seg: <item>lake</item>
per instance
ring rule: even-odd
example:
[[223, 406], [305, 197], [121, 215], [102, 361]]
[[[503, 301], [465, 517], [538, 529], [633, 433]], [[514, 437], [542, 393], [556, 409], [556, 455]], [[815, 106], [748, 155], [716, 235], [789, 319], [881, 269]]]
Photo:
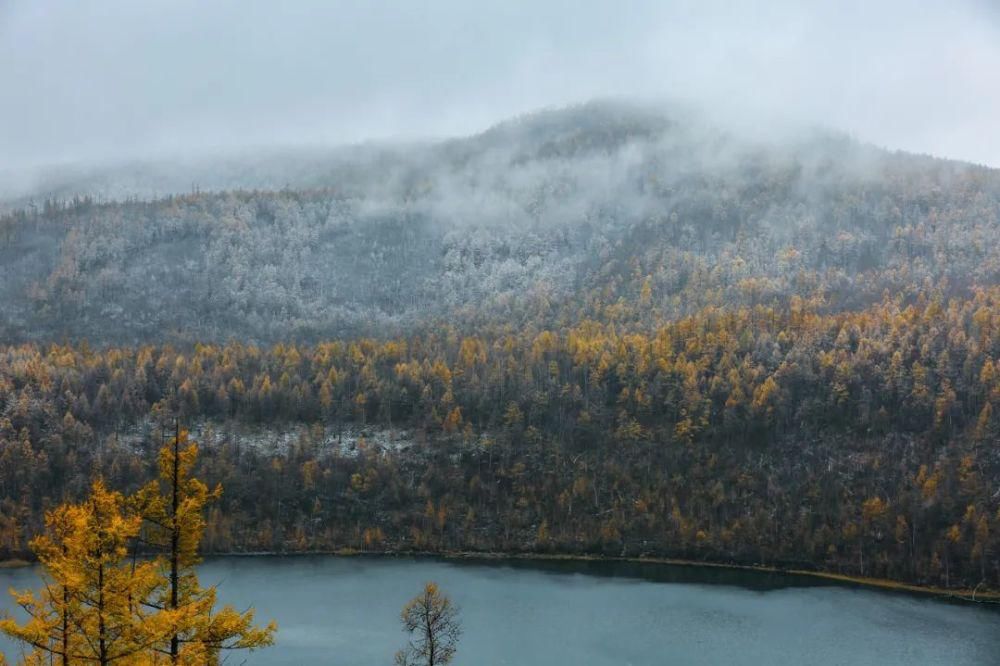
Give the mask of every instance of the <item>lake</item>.
[[[406, 641], [399, 622], [399, 609], [429, 580], [436, 581], [459, 604], [464, 632], [454, 664], [461, 666], [518, 666], [761, 665], [772, 666], [915, 665], [1000, 665], [1000, 613], [996, 607], [946, 602], [912, 595], [842, 586], [811, 578], [709, 568], [627, 563], [508, 561], [452, 561], [429, 558], [309, 557], [237, 557], [210, 559], [201, 569], [202, 583], [219, 583], [221, 599], [242, 608], [253, 605], [262, 621], [274, 618], [280, 626], [276, 646], [256, 653], [232, 655], [227, 663], [254, 666], [328, 664], [344, 666], [391, 666], [394, 652]], [[35, 569], [0, 569], [2, 587], [36, 585]], [[10, 643], [1, 643], [9, 658], [18, 654]]]

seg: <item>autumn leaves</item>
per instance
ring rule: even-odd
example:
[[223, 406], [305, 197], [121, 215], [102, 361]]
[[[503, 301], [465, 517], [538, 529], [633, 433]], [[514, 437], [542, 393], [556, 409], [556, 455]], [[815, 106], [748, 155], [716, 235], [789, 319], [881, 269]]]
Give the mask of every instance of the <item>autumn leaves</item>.
[[457, 650], [458, 641], [461, 635], [461, 625], [458, 618], [458, 609], [449, 597], [441, 591], [435, 582], [427, 582], [422, 591], [405, 605], [401, 613], [401, 619], [404, 629], [410, 637], [406, 647], [395, 654], [395, 663], [399, 666], [441, 666], [451, 662]]
[[15, 594], [16, 601], [29, 617], [22, 623], [9, 616], [0, 621], [0, 630], [26, 645], [24, 663], [72, 663], [148, 665], [153, 664], [213, 665], [223, 650], [260, 648], [272, 644], [276, 625], [254, 626], [252, 610], [240, 613], [229, 606], [217, 609], [215, 587], [201, 587], [197, 577], [198, 549], [205, 527], [203, 513], [206, 503], [220, 495], [219, 487], [213, 491], [190, 475], [197, 456], [197, 445], [188, 441], [186, 432], [177, 430], [173, 439], [160, 450], [160, 477], [129, 497], [108, 489], [101, 480], [95, 481], [86, 501], [57, 507], [46, 515], [46, 531], [30, 543], [44, 570], [41, 590]]

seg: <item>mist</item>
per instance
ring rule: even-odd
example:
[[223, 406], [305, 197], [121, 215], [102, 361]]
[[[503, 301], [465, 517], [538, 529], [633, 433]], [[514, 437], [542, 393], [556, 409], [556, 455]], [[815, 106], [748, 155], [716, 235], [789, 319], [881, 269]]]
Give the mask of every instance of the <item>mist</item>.
[[689, 103], [750, 128], [799, 124], [828, 126], [881, 146], [1000, 166], [1000, 136], [994, 114], [1000, 106], [1000, 13], [987, 3], [969, 1], [916, 6], [899, 0], [879, 3], [845, 2], [818, 7], [792, 2], [771, 3], [671, 2], [610, 3], [556, 0], [544, 2], [303, 2], [293, 3], [172, 1], [72, 3], [9, 1], [0, 6], [0, 170], [10, 182], [41, 166], [224, 154], [270, 147], [315, 147], [383, 140], [404, 140], [469, 135], [511, 116], [603, 97]]

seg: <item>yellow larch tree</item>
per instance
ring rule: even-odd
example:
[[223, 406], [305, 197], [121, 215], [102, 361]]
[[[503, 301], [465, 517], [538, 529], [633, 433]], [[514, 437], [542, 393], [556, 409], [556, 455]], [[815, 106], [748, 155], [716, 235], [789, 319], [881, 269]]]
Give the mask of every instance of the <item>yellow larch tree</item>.
[[63, 506], [47, 514], [48, 532], [32, 540], [32, 547], [44, 569], [45, 584], [40, 592], [25, 592], [16, 595], [16, 602], [30, 618], [22, 624], [9, 617], [0, 620], [0, 630], [26, 645], [25, 664], [59, 663], [64, 666], [75, 663], [140, 666], [159, 663], [151, 649], [171, 634], [176, 626], [186, 624], [186, 610], [162, 609], [148, 603], [160, 585], [159, 567], [155, 561], [128, 559], [129, 545], [139, 532], [141, 519], [125, 512], [125, 499], [120, 493], [109, 491], [100, 480], [93, 484], [90, 497], [80, 504]]
[[410, 637], [406, 648], [397, 652], [394, 659], [397, 666], [442, 666], [451, 662], [454, 657], [461, 634], [461, 626], [458, 616], [458, 609], [448, 596], [442, 592], [435, 582], [427, 582], [422, 592], [408, 602], [401, 611], [401, 619], [404, 629]]
[[273, 622], [265, 627], [255, 627], [253, 609], [240, 613], [230, 606], [216, 609], [217, 591], [215, 587], [201, 587], [195, 568], [201, 561], [199, 549], [206, 526], [204, 515], [206, 505], [221, 496], [221, 487], [210, 490], [207, 485], [191, 475], [199, 452], [197, 444], [189, 440], [188, 433], [177, 426], [174, 438], [161, 448], [159, 456], [159, 479], [148, 484], [135, 496], [136, 510], [146, 522], [145, 543], [164, 551], [156, 561], [160, 575], [155, 604], [159, 608], [179, 612], [182, 621], [155, 649], [168, 657], [171, 664], [215, 664], [222, 651], [238, 649], [251, 650], [271, 645], [276, 628]]

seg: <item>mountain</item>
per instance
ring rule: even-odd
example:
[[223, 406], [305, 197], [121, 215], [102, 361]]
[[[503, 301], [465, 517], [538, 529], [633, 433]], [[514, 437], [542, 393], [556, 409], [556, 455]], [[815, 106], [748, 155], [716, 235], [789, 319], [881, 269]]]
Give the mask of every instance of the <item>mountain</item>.
[[[878, 150], [826, 132], [802, 132], [751, 139], [709, 125], [689, 111], [669, 112], [617, 102], [600, 102], [516, 119], [469, 138], [420, 145], [367, 147], [200, 165], [185, 176], [177, 166], [161, 165], [94, 176], [111, 191], [132, 191], [128, 200], [97, 203], [93, 181], [78, 180], [52, 191], [70, 199], [45, 198], [5, 216], [0, 224], [0, 333], [7, 339], [86, 338], [94, 342], [201, 341], [241, 338], [261, 341], [310, 340], [372, 332], [400, 334], [441, 319], [473, 327], [485, 319], [558, 321], [593, 314], [593, 300], [634, 296], [648, 278], [656, 316], [675, 317], [712, 305], [782, 302], [792, 296], [823, 299], [831, 309], [863, 306], [881, 299], [884, 289], [909, 296], [929, 282], [953, 291], [998, 281], [997, 235], [1000, 173], [970, 165]], [[201, 182], [244, 187], [152, 197], [216, 172]], [[133, 178], [135, 189], [115, 184]]]

